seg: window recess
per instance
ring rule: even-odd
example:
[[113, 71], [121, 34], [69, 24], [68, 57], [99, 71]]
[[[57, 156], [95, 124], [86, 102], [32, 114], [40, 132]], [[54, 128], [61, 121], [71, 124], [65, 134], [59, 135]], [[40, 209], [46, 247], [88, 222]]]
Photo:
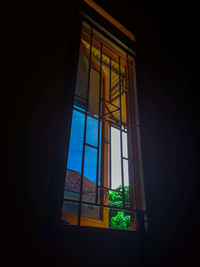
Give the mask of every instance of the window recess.
[[135, 231], [141, 229], [140, 225], [144, 223], [144, 213], [142, 209], [142, 195], [141, 185], [139, 181], [140, 177], [139, 155], [138, 148], [138, 127], [135, 103], [135, 61], [133, 55], [127, 50], [117, 46], [111, 39], [104, 35], [99, 31], [97, 26], [84, 19], [82, 23], [82, 27], [77, 75], [74, 100], [72, 122], [63, 198], [62, 216], [62, 223], [66, 225], [88, 226], [106, 228], [110, 228]]

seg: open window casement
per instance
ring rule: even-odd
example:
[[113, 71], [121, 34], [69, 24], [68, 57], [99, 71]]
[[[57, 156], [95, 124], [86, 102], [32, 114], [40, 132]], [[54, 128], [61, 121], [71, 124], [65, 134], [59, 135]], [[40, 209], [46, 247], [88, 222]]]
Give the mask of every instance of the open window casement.
[[62, 215], [62, 221], [69, 225], [88, 226], [132, 230], [136, 230], [137, 217], [136, 212], [139, 205], [140, 211], [142, 206], [142, 198], [139, 191], [136, 199], [136, 184], [141, 191], [138, 143], [138, 135], [136, 109], [135, 105], [136, 99], [134, 84], [134, 58], [127, 50], [117, 46], [115, 42], [108, 38], [98, 31], [98, 28], [88, 21], [83, 21], [81, 37], [75, 92], [70, 140], [68, 154], [68, 158], [65, 181]]

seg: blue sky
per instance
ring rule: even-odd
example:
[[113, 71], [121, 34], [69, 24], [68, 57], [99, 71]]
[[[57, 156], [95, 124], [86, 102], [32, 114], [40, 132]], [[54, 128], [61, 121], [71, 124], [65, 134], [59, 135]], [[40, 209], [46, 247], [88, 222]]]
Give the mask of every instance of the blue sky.
[[[71, 132], [69, 149], [68, 160], [67, 168], [73, 170], [77, 171], [81, 173], [82, 154], [83, 148], [84, 127], [85, 119], [85, 115], [82, 113], [74, 109], [73, 114]], [[120, 145], [120, 131], [112, 127], [111, 128], [111, 154], [112, 158], [111, 162], [112, 186], [113, 189], [122, 184], [121, 179], [121, 168]], [[97, 154], [97, 150], [88, 146], [85, 146], [85, 154], [84, 171], [83, 175], [92, 181], [96, 183]], [[98, 125], [98, 121], [88, 116], [87, 119], [86, 144], [87, 143], [97, 147]], [[124, 175], [124, 184], [128, 186], [128, 161], [123, 159]], [[122, 137], [123, 145], [123, 156], [127, 158], [127, 136], [124, 132]], [[100, 163], [99, 165], [99, 177], [100, 175]]]
[[[68, 160], [67, 168], [70, 169], [77, 171], [81, 173], [82, 154], [83, 148], [84, 126], [85, 120], [85, 116], [83, 113], [79, 112], [75, 110], [74, 109], [73, 114], [71, 132], [69, 149]], [[97, 156], [97, 150], [88, 146], [85, 146], [85, 153], [84, 172], [84, 176], [91, 180], [91, 181], [96, 182], [96, 178]], [[98, 121], [88, 116], [87, 118], [87, 122], [86, 143], [87, 143], [94, 146], [97, 146], [98, 126]]]

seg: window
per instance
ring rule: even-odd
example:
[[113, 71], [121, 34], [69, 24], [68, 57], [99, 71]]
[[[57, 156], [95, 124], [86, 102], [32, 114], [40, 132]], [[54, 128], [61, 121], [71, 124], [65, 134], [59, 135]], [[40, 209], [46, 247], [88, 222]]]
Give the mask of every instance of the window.
[[137, 230], [139, 219], [138, 211], [143, 209], [142, 202], [142, 185], [140, 181], [140, 174], [138, 142], [138, 128], [136, 112], [135, 76], [135, 65], [134, 54], [126, 47], [121, 45], [120, 41], [112, 39], [109, 35], [89, 20], [85, 18], [82, 23], [82, 27], [78, 65], [74, 100], [72, 121], [65, 180], [62, 213], [62, 222], [66, 225], [88, 226], [129, 230]]

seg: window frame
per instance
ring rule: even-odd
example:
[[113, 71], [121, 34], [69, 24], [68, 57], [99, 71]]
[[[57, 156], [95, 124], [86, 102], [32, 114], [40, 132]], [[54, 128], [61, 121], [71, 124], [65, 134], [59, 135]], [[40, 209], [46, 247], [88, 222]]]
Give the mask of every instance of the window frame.
[[[107, 228], [108, 226], [108, 210], [107, 210], [103, 208], [103, 211], [101, 212], [100, 219], [96, 219], [85, 216], [81, 216], [81, 226], [90, 226], [95, 227], [93, 226]], [[71, 220], [72, 224], [76, 224], [76, 223], [78, 219], [78, 215], [63, 211], [62, 214], [62, 220]], [[96, 70], [99, 72], [100, 72], [100, 67], [96, 62], [95, 58], [91, 55], [91, 64], [94, 68]], [[80, 42], [80, 50], [89, 61], [89, 56], [87, 52], [81, 41]], [[101, 75], [103, 82], [103, 92], [105, 87], [107, 77], [103, 70], [101, 70]], [[107, 187], [108, 177], [105, 176], [105, 173], [102, 180], [100, 181], [104, 183], [102, 184]], [[102, 125], [102, 141], [104, 137], [104, 125]], [[104, 147], [102, 144], [102, 154], [104, 154], [105, 145]], [[100, 165], [101, 171], [102, 174], [104, 168], [101, 166]], [[103, 166], [105, 162], [104, 157], [103, 156]]]
[[[134, 58], [136, 57], [136, 47], [135, 42], [132, 41], [125, 35], [96, 11], [83, 2], [79, 5], [79, 8], [73, 6], [74, 18], [74, 29], [71, 33], [70, 42], [66, 64], [66, 73], [65, 84], [63, 92], [63, 102], [61, 105], [62, 110], [60, 123], [61, 127], [58, 130], [57, 146], [55, 152], [55, 163], [52, 168], [52, 176], [49, 183], [49, 195], [45, 218], [43, 225], [43, 238], [46, 240], [50, 238], [54, 240], [58, 238], [60, 240], [64, 238], [63, 234], [64, 234], [63, 230], [67, 232], [74, 229], [83, 231], [89, 229], [95, 231], [96, 227], [82, 226], [81, 227], [70, 225], [65, 227], [61, 223], [62, 204], [65, 172], [66, 170], [67, 155], [66, 150], [68, 152], [70, 135], [72, 115], [73, 109], [76, 74], [80, 44], [82, 23], [82, 19], [94, 22], [98, 25], [101, 25], [103, 29], [106, 29], [106, 34], [99, 27], [98, 31], [104, 33], [108, 39], [110, 38], [108, 33], [112, 31], [112, 36], [118, 36], [118, 39], [121, 40], [124, 45], [130, 49]], [[137, 214], [138, 222], [138, 226], [137, 231], [127, 231], [130, 233], [144, 232], [145, 230], [144, 220], [145, 202], [144, 193], [142, 192], [141, 206], [138, 210]], [[107, 228], [102, 228], [101, 231], [114, 232], [119, 232], [119, 230]], [[139, 155], [139, 162], [138, 166], [139, 172], [142, 171], [141, 162], [141, 155]], [[137, 97], [134, 100], [136, 114], [137, 112]], [[136, 94], [136, 87], [134, 83], [134, 94]], [[134, 72], [134, 82], [136, 78], [136, 74]], [[67, 88], [74, 88], [69, 92]], [[67, 120], [69, 124], [65, 124]], [[141, 143], [139, 139], [137, 143]], [[141, 186], [143, 186], [143, 182], [141, 182]], [[119, 46], [122, 44], [116, 44]]]

